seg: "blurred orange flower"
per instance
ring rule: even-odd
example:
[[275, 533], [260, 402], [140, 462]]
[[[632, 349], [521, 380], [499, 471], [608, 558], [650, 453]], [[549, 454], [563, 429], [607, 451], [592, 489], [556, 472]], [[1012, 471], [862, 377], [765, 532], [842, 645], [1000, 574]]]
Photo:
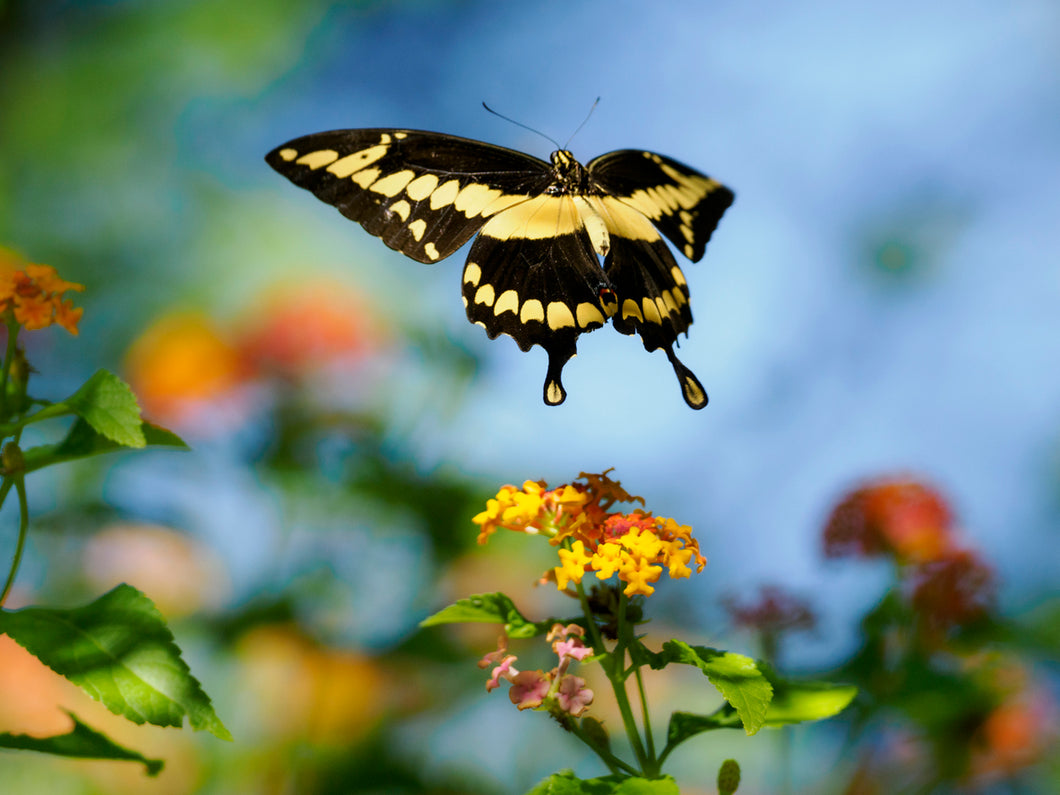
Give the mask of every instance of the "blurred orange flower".
[[256, 370], [294, 378], [309, 374], [321, 367], [336, 363], [348, 364], [356, 361], [379, 347], [386, 338], [377, 318], [371, 314], [360, 295], [347, 285], [335, 280], [319, 279], [275, 286], [259, 297], [237, 337], [235, 345], [247, 362]]
[[352, 651], [322, 646], [311, 641], [292, 628], [273, 626], [252, 630], [238, 643], [238, 652], [244, 672], [241, 678], [243, 691], [247, 695], [251, 722], [278, 740], [309, 740], [317, 744], [346, 745], [361, 737], [370, 730], [388, 705], [386, 695], [390, 690], [384, 670], [371, 658]]
[[903, 563], [916, 563], [938, 559], [954, 546], [953, 519], [949, 506], [937, 491], [919, 481], [907, 478], [886, 478], [859, 488], [847, 495], [831, 513], [824, 532], [825, 555], [829, 557], [859, 556], [867, 557], [890, 553]]
[[226, 340], [216, 326], [201, 313], [185, 312], [169, 314], [160, 318], [133, 343], [126, 357], [126, 374], [146, 414], [156, 421], [179, 424], [199, 413], [203, 406], [231, 393], [246, 380], [248, 373], [237, 349]]

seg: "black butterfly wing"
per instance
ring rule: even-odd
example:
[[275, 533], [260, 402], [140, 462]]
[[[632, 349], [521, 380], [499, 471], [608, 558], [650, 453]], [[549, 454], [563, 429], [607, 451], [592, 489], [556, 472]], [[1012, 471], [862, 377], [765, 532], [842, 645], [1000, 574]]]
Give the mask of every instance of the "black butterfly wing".
[[602, 326], [615, 310], [614, 290], [600, 265], [584, 218], [592, 215], [583, 197], [544, 194], [494, 215], [482, 228], [471, 249], [463, 276], [463, 294], [469, 320], [484, 327], [490, 339], [504, 333], [513, 337], [524, 352], [536, 343], [546, 350], [549, 360], [544, 389], [544, 401], [552, 406], [561, 403], [567, 396], [561, 382], [562, 367], [575, 354], [577, 336]]
[[655, 153], [637, 150], [619, 150], [594, 158], [587, 166], [593, 181], [605, 192], [645, 215], [691, 261], [696, 262], [704, 255], [705, 247], [724, 212], [734, 201], [733, 192], [715, 180], [670, 158]]
[[690, 407], [698, 409], [707, 405], [707, 394], [694, 374], [677, 359], [672, 349], [680, 333], [686, 334], [692, 321], [687, 283], [670, 250], [652, 223], [640, 212], [628, 206], [615, 197], [605, 196], [587, 199], [596, 215], [602, 219], [608, 231], [609, 243], [604, 263], [604, 271], [616, 294], [616, 310], [612, 317], [614, 328], [624, 334], [639, 333], [646, 350], [664, 349], [679, 380], [684, 398]]
[[424, 131], [378, 129], [326, 131], [294, 139], [270, 152], [265, 158], [269, 165], [300, 187], [305, 188], [384, 241], [388, 246], [424, 263], [435, 262], [453, 253], [494, 215], [540, 194], [552, 180], [549, 164], [516, 151], [463, 138]]

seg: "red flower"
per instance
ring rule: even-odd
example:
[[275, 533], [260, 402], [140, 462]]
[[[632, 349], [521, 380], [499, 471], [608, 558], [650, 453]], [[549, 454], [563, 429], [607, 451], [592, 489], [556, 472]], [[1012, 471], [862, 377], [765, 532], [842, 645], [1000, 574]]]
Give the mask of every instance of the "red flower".
[[992, 570], [982, 562], [974, 552], [966, 550], [956, 550], [944, 557], [924, 564], [917, 568], [913, 581], [912, 605], [925, 620], [928, 629], [935, 633], [942, 633], [953, 627], [966, 625], [984, 616], [992, 606], [995, 592], [995, 582]]
[[856, 489], [842, 500], [829, 517], [824, 533], [825, 554], [829, 557], [860, 556], [867, 557], [890, 553], [902, 562], [923, 562], [937, 559], [953, 548], [952, 514], [944, 498], [932, 488], [912, 479], [887, 479]]

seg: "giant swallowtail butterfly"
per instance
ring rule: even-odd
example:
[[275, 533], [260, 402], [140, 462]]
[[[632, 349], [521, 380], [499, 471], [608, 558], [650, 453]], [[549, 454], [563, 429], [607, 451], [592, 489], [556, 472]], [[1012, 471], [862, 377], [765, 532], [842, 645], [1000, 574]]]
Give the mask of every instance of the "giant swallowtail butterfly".
[[508, 333], [524, 351], [538, 344], [549, 354], [543, 400], [553, 406], [565, 401], [560, 370], [575, 353], [577, 337], [611, 322], [621, 334], [639, 333], [646, 351], [663, 349], [675, 370], [686, 403], [696, 410], [707, 405], [707, 394], [694, 374], [677, 359], [672, 347], [692, 323], [687, 283], [661, 234], [693, 261], [701, 259], [710, 236], [735, 194], [718, 182], [665, 156], [640, 150], [620, 150], [601, 155], [582, 167], [565, 148], [551, 153], [551, 165], [521, 152], [450, 135], [412, 130], [362, 129], [322, 132], [295, 139], [271, 151], [265, 159], [277, 171], [361, 225], [388, 245], [423, 264], [446, 258], [478, 232], [463, 270], [462, 290], [468, 318], [492, 338]]

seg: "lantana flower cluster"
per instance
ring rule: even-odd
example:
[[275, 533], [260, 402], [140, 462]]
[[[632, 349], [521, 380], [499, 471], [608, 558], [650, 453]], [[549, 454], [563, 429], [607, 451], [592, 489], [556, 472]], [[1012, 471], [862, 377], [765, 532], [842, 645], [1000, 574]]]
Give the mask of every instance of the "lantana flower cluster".
[[850, 492], [833, 510], [824, 530], [824, 550], [827, 557], [890, 557], [898, 564], [913, 606], [933, 633], [941, 634], [953, 627], [969, 624], [987, 614], [993, 603], [995, 588], [994, 574], [977, 552], [962, 545], [951, 508], [943, 496], [931, 486], [912, 478], [896, 477], [877, 480]]
[[558, 665], [550, 671], [536, 670], [520, 670], [513, 666], [518, 657], [508, 653], [508, 640], [506, 635], [500, 635], [497, 650], [487, 654], [477, 663], [481, 669], [494, 665], [486, 687], [489, 692], [499, 687], [502, 678], [510, 682], [509, 699], [520, 709], [542, 709], [556, 713], [565, 713], [578, 718], [593, 702], [594, 692], [586, 687], [585, 679], [566, 673], [572, 662], [580, 662], [592, 654], [592, 649], [583, 643], [584, 628], [576, 624], [563, 625], [556, 622], [545, 637], [559, 658]]
[[629, 513], [609, 510], [616, 503], [644, 503], [643, 498], [628, 494], [618, 481], [610, 480], [608, 470], [601, 474], [581, 473], [576, 482], [549, 489], [544, 481], [526, 481], [520, 489], [507, 484], [487, 504], [487, 509], [472, 519], [481, 527], [478, 543], [486, 543], [490, 535], [500, 529], [543, 535], [558, 549], [560, 564], [545, 575], [554, 580], [560, 590], [567, 590], [570, 583], [580, 584], [585, 574], [594, 573], [601, 582], [615, 576], [625, 584], [625, 596], [652, 595], [656, 582], [665, 569], [671, 578], [689, 577], [694, 569], [701, 572], [706, 563], [688, 526], [678, 524], [673, 518], [655, 516], [639, 508]]
[[72, 300], [63, 298], [64, 292], [84, 290], [84, 286], [60, 278], [54, 268], [46, 265], [23, 263], [16, 258], [1, 257], [0, 262], [0, 316], [11, 312], [15, 320], [27, 330], [39, 330], [54, 324], [59, 325], [75, 336], [78, 332], [77, 325], [83, 313], [83, 308], [74, 307]]

